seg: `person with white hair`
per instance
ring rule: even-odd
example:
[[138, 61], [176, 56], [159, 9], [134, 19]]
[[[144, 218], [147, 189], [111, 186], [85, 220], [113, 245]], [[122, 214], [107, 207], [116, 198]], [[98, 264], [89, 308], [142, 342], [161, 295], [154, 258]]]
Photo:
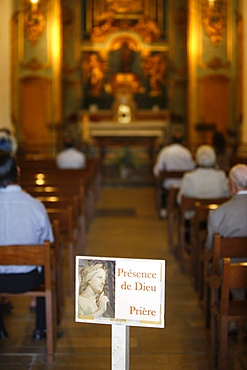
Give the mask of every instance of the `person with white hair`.
[[181, 202], [182, 195], [189, 197], [201, 199], [214, 198], [220, 198], [229, 197], [229, 189], [228, 180], [225, 172], [221, 170], [215, 168], [216, 155], [214, 150], [212, 146], [208, 145], [201, 145], [196, 152], [196, 156], [197, 168], [192, 171], [185, 173], [182, 179], [180, 189], [177, 196], [177, 201], [179, 205]]
[[[206, 245], [207, 249], [212, 249], [214, 234], [217, 233], [224, 237], [247, 237], [247, 165], [243, 164], [237, 164], [230, 169], [229, 176], [229, 183], [231, 195], [230, 200], [219, 206], [217, 209], [210, 211], [208, 223], [208, 231]], [[246, 256], [247, 254], [247, 245], [246, 247]]]
[[[229, 176], [229, 181], [231, 196], [230, 200], [222, 204], [217, 209], [209, 211], [207, 234], [207, 238], [205, 247], [208, 249], [213, 249], [213, 242], [214, 234], [218, 233], [223, 237], [247, 237], [247, 165], [243, 164], [237, 164], [230, 169]], [[245, 299], [246, 293], [246, 289], [231, 289], [231, 293], [233, 300], [240, 300]], [[229, 322], [228, 332], [233, 335], [238, 331], [237, 322]], [[232, 260], [236, 262], [241, 261], [247, 261], [247, 242], [246, 244], [246, 258], [236, 258]], [[247, 322], [245, 326], [247, 329]]]

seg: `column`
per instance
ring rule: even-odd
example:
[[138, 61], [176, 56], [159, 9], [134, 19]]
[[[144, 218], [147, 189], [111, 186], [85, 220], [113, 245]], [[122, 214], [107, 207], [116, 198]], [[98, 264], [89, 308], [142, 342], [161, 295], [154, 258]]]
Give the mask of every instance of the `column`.
[[243, 28], [243, 64], [242, 62], [243, 70], [242, 72], [243, 76], [243, 81], [242, 102], [243, 117], [242, 121], [241, 130], [239, 137], [240, 141], [239, 146], [239, 155], [247, 156], [247, 2], [246, 0], [242, 0], [242, 6]]
[[0, 3], [0, 51], [1, 55], [0, 74], [0, 100], [1, 104], [0, 115], [0, 128], [8, 128], [12, 130], [13, 128], [11, 120], [11, 49], [10, 51], [11, 43], [11, 31], [10, 27], [11, 23], [12, 7], [12, 0], [1, 0]]

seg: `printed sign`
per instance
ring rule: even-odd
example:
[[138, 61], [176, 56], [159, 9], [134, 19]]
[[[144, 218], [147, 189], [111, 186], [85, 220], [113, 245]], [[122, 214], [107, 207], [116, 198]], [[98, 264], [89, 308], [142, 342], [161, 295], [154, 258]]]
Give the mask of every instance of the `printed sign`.
[[165, 324], [165, 260], [132, 259], [110, 258], [83, 256], [76, 256], [76, 263], [75, 321], [80, 322], [108, 324], [114, 324], [119, 323], [131, 326], [139, 326], [158, 327], [163, 328]]

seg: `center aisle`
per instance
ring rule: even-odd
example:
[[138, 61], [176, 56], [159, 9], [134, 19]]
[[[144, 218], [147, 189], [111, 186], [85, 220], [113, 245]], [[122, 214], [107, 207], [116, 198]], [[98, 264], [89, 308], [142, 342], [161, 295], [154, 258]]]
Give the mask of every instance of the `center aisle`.
[[[202, 312], [199, 306], [197, 297], [193, 290], [192, 285], [188, 277], [180, 273], [176, 260], [169, 252], [167, 242], [167, 222], [158, 218], [155, 208], [154, 189], [150, 188], [103, 188], [101, 196], [98, 202], [95, 218], [92, 224], [87, 237], [87, 246], [85, 254], [89, 256], [130, 258], [161, 259], [166, 260], [166, 325], [165, 329], [130, 327], [130, 370], [191, 369], [209, 370], [208, 358], [209, 352], [209, 345], [204, 332]], [[110, 330], [101, 328], [97, 325], [92, 324], [98, 332], [98, 346], [107, 346], [106, 342], [102, 343], [102, 329], [105, 334], [110, 336]], [[107, 356], [103, 359], [99, 353], [99, 362], [97, 367], [91, 369], [110, 369], [110, 360]], [[84, 335], [83, 342], [87, 340]], [[107, 348], [107, 352], [111, 349]]]

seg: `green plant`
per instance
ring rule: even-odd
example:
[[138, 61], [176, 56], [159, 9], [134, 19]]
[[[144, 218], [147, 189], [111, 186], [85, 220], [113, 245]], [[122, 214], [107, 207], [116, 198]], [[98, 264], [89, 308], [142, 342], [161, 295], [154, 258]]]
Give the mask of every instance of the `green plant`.
[[137, 159], [134, 155], [130, 150], [129, 147], [125, 147], [119, 157], [117, 161], [120, 168], [130, 168], [128, 169], [138, 168], [139, 164]]

